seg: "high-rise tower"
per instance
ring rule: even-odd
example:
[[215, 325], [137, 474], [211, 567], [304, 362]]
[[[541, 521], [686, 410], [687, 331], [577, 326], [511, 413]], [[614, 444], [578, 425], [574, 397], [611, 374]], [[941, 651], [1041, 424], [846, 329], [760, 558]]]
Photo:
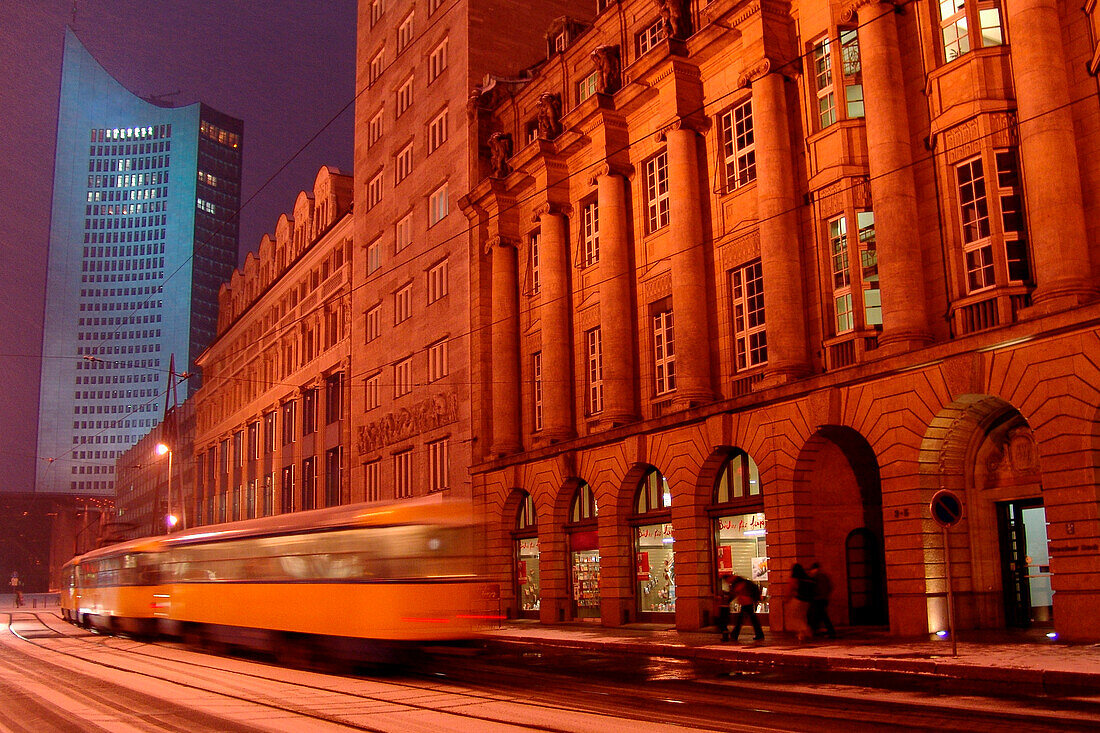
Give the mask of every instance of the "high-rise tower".
[[158, 422], [171, 354], [192, 373], [194, 360], [212, 339], [216, 330], [218, 286], [232, 274], [237, 258], [243, 123], [200, 103], [173, 108], [139, 98], [117, 82], [67, 29], [60, 96], [41, 373], [36, 492], [112, 493], [114, 460]]

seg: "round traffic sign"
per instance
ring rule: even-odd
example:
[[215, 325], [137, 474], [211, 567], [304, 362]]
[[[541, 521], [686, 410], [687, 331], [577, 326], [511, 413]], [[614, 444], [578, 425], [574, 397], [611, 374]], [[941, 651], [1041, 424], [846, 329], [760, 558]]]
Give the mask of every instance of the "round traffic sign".
[[931, 499], [929, 506], [932, 518], [943, 527], [953, 527], [961, 521], [963, 514], [963, 502], [959, 495], [950, 490], [943, 489], [936, 492]]

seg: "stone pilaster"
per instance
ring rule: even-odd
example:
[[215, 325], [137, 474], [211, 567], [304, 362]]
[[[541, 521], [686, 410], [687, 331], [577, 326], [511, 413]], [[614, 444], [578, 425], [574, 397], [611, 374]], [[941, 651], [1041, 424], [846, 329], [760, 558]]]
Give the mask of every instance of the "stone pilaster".
[[1015, 0], [1004, 5], [1010, 37], [1022, 41], [1011, 45], [1013, 78], [1015, 84], [1020, 137], [1019, 148], [1025, 186], [1036, 284], [1033, 300], [1041, 309], [1058, 310], [1072, 307], [1096, 298], [1096, 285], [1090, 271], [1082, 190], [1059, 15], [1056, 0]]
[[668, 169], [672, 294], [675, 336], [676, 382], [676, 404], [682, 408], [710, 401], [713, 397], [710, 355], [710, 336], [706, 290], [707, 275], [704, 262], [704, 233], [699, 182], [697, 132], [679, 121], [662, 132], [666, 142]]
[[606, 166], [595, 177], [599, 215], [600, 257], [600, 308], [603, 345], [604, 408], [603, 419], [613, 424], [623, 424], [634, 421], [638, 414], [634, 399], [635, 313], [631, 291], [632, 277], [627, 224], [628, 204], [625, 178]]
[[521, 414], [520, 393], [517, 249], [515, 241], [505, 237], [493, 237], [485, 247], [491, 258], [492, 287], [491, 370], [490, 374], [492, 406], [493, 410], [491, 452], [496, 455], [515, 453], [521, 449]]
[[894, 6], [872, 0], [849, 6], [848, 14], [858, 14], [870, 180], [881, 288], [883, 327], [880, 345], [888, 350], [908, 350], [930, 343], [924, 285], [927, 274], [922, 263], [911, 143]]
[[552, 440], [563, 440], [574, 436], [573, 413], [572, 331], [571, 324], [572, 301], [568, 239], [568, 222], [565, 210], [558, 206], [549, 204], [540, 208], [536, 215], [540, 228], [540, 276], [542, 295], [539, 311], [542, 339], [544, 425], [543, 435]]
[[743, 83], [751, 83], [756, 150], [758, 211], [768, 353], [767, 373], [772, 380], [783, 381], [808, 373], [803, 286], [792, 154], [786, 104], [784, 77], [777, 73], [771, 73], [769, 60], [764, 59], [743, 77]]

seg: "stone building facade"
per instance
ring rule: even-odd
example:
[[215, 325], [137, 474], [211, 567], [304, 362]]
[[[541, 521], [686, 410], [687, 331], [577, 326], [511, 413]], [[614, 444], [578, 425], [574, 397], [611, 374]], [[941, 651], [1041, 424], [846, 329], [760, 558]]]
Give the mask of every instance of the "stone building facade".
[[351, 487], [354, 500], [383, 500], [435, 493], [466, 498], [470, 497], [471, 423], [470, 323], [467, 284], [470, 280], [466, 223], [454, 202], [473, 185], [469, 165], [475, 141], [468, 136], [467, 107], [471, 86], [507, 83], [486, 76], [489, 71], [512, 75], [545, 56], [545, 30], [574, 3], [564, 0], [531, 3], [518, 0], [409, 1], [361, 0], [358, 10], [357, 87], [355, 134], [354, 286], [350, 294], [353, 315], [349, 388], [352, 431]]
[[[569, 30], [531, 80], [475, 95], [473, 131], [482, 146], [473, 188], [460, 204], [470, 224], [474, 460], [473, 494], [486, 515], [489, 563], [507, 613], [554, 621], [589, 618], [608, 625], [658, 619], [692, 630], [712, 623], [718, 572], [733, 571], [761, 581], [772, 629], [783, 629], [787, 580], [795, 563], [820, 562], [834, 580], [833, 619], [850, 625], [887, 625], [897, 635], [925, 634], [946, 628], [945, 550], [949, 551], [959, 628], [1051, 625], [1064, 639], [1100, 639], [1100, 371], [1100, 168], [1087, 162], [1100, 146], [1098, 10], [1053, 0], [880, 2], [625, 0], [599, 3], [590, 28]], [[954, 490], [963, 501], [963, 520], [944, 533], [930, 515], [929, 500], [940, 489]]]
[[352, 262], [352, 178], [330, 167], [321, 167], [311, 191], [299, 193], [292, 214], [279, 216], [274, 236], [264, 235], [257, 252], [248, 254], [243, 265], [219, 291], [218, 336], [197, 362], [203, 371], [203, 386], [195, 396], [194, 461], [194, 494], [189, 507], [191, 527], [346, 503], [350, 496], [345, 467], [349, 425], [346, 386], [350, 354], [350, 298]]

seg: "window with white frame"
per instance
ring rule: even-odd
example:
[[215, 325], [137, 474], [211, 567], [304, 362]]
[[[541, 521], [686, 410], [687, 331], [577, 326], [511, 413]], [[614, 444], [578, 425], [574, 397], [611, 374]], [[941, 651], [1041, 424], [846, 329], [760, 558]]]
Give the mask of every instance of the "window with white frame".
[[603, 408], [602, 344], [602, 335], [600, 326], [586, 331], [585, 336], [587, 359], [587, 404], [588, 414], [596, 414], [602, 412]]
[[411, 105], [413, 100], [413, 77], [411, 76], [399, 86], [396, 96], [396, 114], [399, 118]]
[[[1009, 283], [1022, 283], [1031, 279], [1018, 165], [1015, 150], [998, 150], [993, 152], [994, 176], [986, 176], [981, 155], [956, 166], [967, 289], [969, 294], [997, 285], [997, 267], [995, 260], [1003, 258], [1002, 266]], [[1004, 243], [1003, 248], [995, 248], [994, 243], [998, 238]]]
[[[858, 38], [856, 29], [839, 29], [838, 39], [820, 38], [813, 44], [814, 80], [813, 84], [816, 96], [818, 128], [823, 129], [835, 123], [839, 118], [855, 119], [864, 117], [864, 102]], [[840, 48], [840, 64], [834, 63], [834, 49]], [[843, 99], [838, 104], [837, 89], [842, 90]]]
[[596, 93], [598, 82], [598, 72], [593, 72], [577, 83], [577, 104], [581, 103]]
[[755, 144], [751, 100], [747, 100], [720, 114], [720, 126], [725, 166], [726, 188], [729, 192], [756, 180]]
[[411, 173], [412, 163], [412, 144], [410, 143], [398, 152], [395, 158], [395, 181], [399, 183], [405, 179]]
[[964, 55], [974, 48], [999, 46], [1005, 43], [1003, 24], [999, 0], [938, 0], [942, 47], [945, 62], [950, 62]]
[[412, 301], [412, 284], [410, 283], [395, 292], [394, 296], [395, 312], [395, 324], [399, 324], [411, 317]]
[[449, 339], [445, 338], [432, 344], [428, 348], [429, 376], [429, 381], [434, 382], [448, 375], [448, 347]]
[[378, 239], [367, 246], [367, 273], [371, 274], [377, 271], [381, 266], [382, 253], [383, 247], [381, 239]]
[[659, 19], [638, 33], [635, 38], [637, 55], [641, 56], [661, 42], [665, 37], [665, 31], [663, 22]]
[[540, 292], [540, 238], [541, 234], [540, 230], [536, 230], [528, 236], [528, 251], [531, 275], [531, 293], [536, 294]]
[[394, 398], [400, 397], [411, 392], [413, 387], [412, 374], [412, 357], [409, 357], [394, 364], [393, 372], [394, 378]]
[[767, 340], [763, 292], [764, 287], [761, 262], [757, 259], [731, 271], [729, 276], [732, 301], [736, 367], [739, 371], [762, 365], [767, 363]]
[[412, 449], [393, 454], [394, 470], [394, 482], [395, 498], [410, 498], [412, 495]]
[[663, 151], [646, 162], [647, 222], [647, 231], [651, 233], [669, 224], [670, 201], [669, 197], [667, 151]]
[[433, 192], [429, 198], [429, 226], [433, 226], [447, 216], [449, 212], [448, 191], [448, 185], [444, 184]]
[[542, 368], [542, 353], [540, 351], [532, 354], [532, 388], [533, 410], [533, 431], [541, 431], [543, 427], [543, 391]]
[[675, 347], [673, 323], [673, 313], [670, 306], [662, 305], [660, 310], [656, 310], [652, 316], [652, 328], [654, 355], [654, 376], [655, 394], [660, 395], [670, 392], [675, 389]]
[[370, 119], [368, 125], [368, 147], [372, 146], [381, 138], [383, 129], [383, 110], [381, 107]]
[[813, 66], [813, 86], [816, 97], [816, 110], [819, 129], [823, 129], [835, 123], [837, 119], [836, 110], [836, 96], [833, 84], [832, 56], [830, 39], [826, 37], [814, 43], [812, 52]]
[[440, 147], [446, 141], [448, 136], [447, 119], [447, 109], [443, 109], [429, 124], [428, 131], [428, 153], [430, 154]]
[[847, 220], [843, 215], [827, 221], [831, 260], [831, 279], [835, 334], [840, 334], [851, 331], [856, 327], [853, 311], [849, 249], [847, 233]]
[[368, 84], [373, 85], [381, 76], [385, 69], [384, 50], [383, 46], [372, 58], [369, 64], [368, 75]]
[[382, 372], [378, 372], [365, 379], [365, 410], [369, 411], [378, 408], [381, 403], [381, 397], [380, 393]]
[[368, 183], [368, 194], [367, 209], [372, 208], [381, 202], [383, 193], [383, 175], [380, 170]]
[[381, 18], [385, 9], [384, 0], [371, 0], [370, 11], [370, 23], [372, 28]]
[[435, 47], [430, 53], [428, 61], [428, 82], [430, 83], [440, 76], [447, 67], [448, 61], [448, 39], [444, 38], [442, 42]]
[[412, 236], [412, 217], [411, 213], [401, 218], [395, 225], [395, 251], [400, 252], [411, 244]]
[[367, 501], [377, 501], [381, 500], [381, 458], [364, 464], [364, 479], [366, 498]]
[[874, 211], [856, 211], [857, 231], [859, 254], [859, 271], [862, 284], [865, 325], [869, 327], [883, 325], [875, 233]]
[[599, 263], [599, 216], [598, 203], [595, 199], [583, 205], [582, 225], [584, 261], [586, 267]]
[[429, 491], [436, 492], [449, 488], [449, 439], [446, 438], [428, 443], [429, 465]]
[[448, 261], [444, 260], [428, 270], [427, 279], [428, 303], [433, 303], [447, 295], [448, 291]]
[[397, 36], [397, 52], [400, 53], [410, 44], [414, 36], [414, 13], [410, 12], [398, 27]]
[[381, 337], [382, 307], [380, 303], [367, 311], [365, 316], [366, 326], [366, 341], [369, 342]]

